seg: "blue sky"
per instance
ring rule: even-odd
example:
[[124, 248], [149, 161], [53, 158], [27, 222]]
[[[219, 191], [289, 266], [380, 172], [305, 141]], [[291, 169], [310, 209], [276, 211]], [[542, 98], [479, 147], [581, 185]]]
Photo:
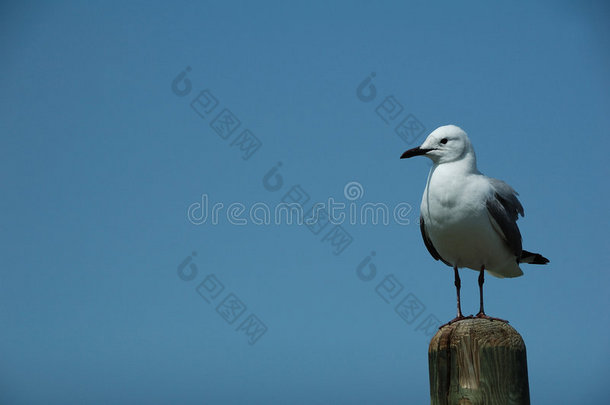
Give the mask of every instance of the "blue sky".
[[[519, 221], [526, 249], [542, 253], [552, 261], [547, 267], [524, 266], [525, 276], [508, 280], [486, 278], [486, 310], [492, 315], [509, 319], [527, 344], [530, 390], [533, 404], [602, 403], [608, 379], [609, 286], [607, 221], [610, 84], [609, 7], [601, 2], [492, 5], [482, 2], [281, 3], [215, 2], [178, 3], [120, 2], [97, 4], [15, 2], [1, 5], [0, 179], [2, 187], [0, 309], [0, 402], [14, 404], [81, 404], [426, 403], [428, 399], [427, 347], [434, 322], [452, 319], [456, 305], [451, 270], [428, 256], [416, 222], [429, 164], [424, 159], [401, 161], [398, 156], [440, 125], [457, 124], [470, 134], [482, 173], [508, 181], [519, 193], [527, 215]], [[332, 198], [345, 203], [344, 186], [357, 181], [364, 193], [356, 203], [410, 204], [409, 225], [344, 224], [340, 230], [348, 242], [333, 246], [333, 224], [321, 230], [295, 225], [233, 225], [222, 215], [217, 225], [190, 223], [186, 210], [205, 193], [213, 203], [275, 206], [294, 190], [310, 196], [306, 206]], [[463, 311], [476, 314], [478, 299], [475, 271], [462, 270]], [[415, 117], [423, 131], [419, 138], [402, 139], [394, 130], [406, 117]], [[233, 133], [214, 130], [213, 119], [226, 109], [241, 123]], [[357, 87], [371, 74], [376, 96], [369, 102], [357, 97]], [[190, 104], [206, 89], [209, 114], [198, 115]], [[189, 66], [185, 95], [172, 90], [172, 81]], [[387, 97], [401, 105], [383, 120]], [[419, 309], [405, 314], [399, 304], [411, 302]]]

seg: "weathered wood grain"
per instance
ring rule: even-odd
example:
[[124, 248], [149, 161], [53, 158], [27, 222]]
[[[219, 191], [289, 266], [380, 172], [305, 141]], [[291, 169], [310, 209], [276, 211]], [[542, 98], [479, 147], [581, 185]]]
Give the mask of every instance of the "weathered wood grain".
[[429, 348], [429, 364], [431, 399], [431, 405], [530, 405], [525, 343], [517, 331], [506, 323], [484, 319], [466, 319], [442, 327], [431, 340]]

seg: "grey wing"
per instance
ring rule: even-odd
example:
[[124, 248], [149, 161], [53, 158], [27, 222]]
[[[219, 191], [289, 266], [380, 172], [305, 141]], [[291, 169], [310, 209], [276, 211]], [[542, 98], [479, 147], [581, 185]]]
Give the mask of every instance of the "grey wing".
[[440, 260], [448, 266], [453, 266], [443, 259], [435, 248], [428, 236], [425, 227], [423, 216], [420, 215], [420, 229], [424, 243], [427, 249], [431, 255], [435, 260]]
[[486, 201], [486, 206], [489, 214], [492, 220], [492, 224], [496, 230], [504, 239], [517, 258], [521, 258], [522, 248], [522, 238], [516, 222], [519, 215], [524, 216], [524, 211], [522, 206], [517, 198], [517, 194], [515, 190], [507, 184], [497, 179], [490, 179], [494, 192], [493, 196]]

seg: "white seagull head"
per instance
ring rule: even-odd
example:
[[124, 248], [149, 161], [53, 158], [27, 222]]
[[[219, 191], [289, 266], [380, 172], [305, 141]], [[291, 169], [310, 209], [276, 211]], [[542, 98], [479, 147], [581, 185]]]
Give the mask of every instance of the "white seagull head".
[[465, 158], [474, 162], [475, 158], [474, 150], [465, 131], [454, 125], [446, 125], [438, 128], [432, 132], [420, 146], [406, 151], [402, 154], [401, 159], [422, 155], [429, 158], [437, 165], [461, 160]]

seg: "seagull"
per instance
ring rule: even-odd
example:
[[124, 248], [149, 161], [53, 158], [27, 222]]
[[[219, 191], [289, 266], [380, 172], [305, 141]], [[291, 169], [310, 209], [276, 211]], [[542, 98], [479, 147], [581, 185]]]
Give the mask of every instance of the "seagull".
[[478, 280], [480, 300], [480, 309], [475, 317], [506, 322], [501, 319], [488, 316], [484, 312], [483, 297], [484, 271], [498, 278], [523, 276], [520, 263], [545, 264], [550, 261], [538, 253], [532, 253], [522, 249], [522, 238], [516, 222], [519, 215], [524, 216], [524, 210], [513, 188], [503, 181], [485, 176], [477, 169], [474, 149], [465, 131], [454, 125], [446, 125], [433, 130], [421, 146], [405, 151], [400, 159], [422, 156], [428, 157], [433, 163], [429, 173], [421, 204], [420, 229], [425, 246], [435, 260], [439, 260], [453, 268], [457, 298], [457, 316], [448, 324], [467, 318], [462, 313], [460, 301], [461, 283], [458, 268], [468, 268], [479, 272]]

